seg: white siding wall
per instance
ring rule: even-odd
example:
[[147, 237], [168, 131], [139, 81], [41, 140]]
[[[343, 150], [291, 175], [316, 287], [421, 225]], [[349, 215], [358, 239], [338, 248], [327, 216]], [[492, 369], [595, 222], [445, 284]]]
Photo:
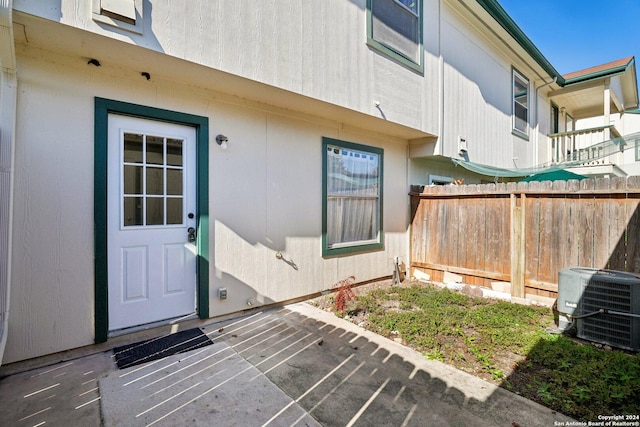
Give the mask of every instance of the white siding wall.
[[[619, 129], [622, 134], [626, 135], [640, 132], [640, 114], [634, 113], [624, 113], [619, 120], [621, 124], [622, 129]], [[616, 126], [620, 126], [617, 123]]]
[[444, 111], [445, 123], [443, 135], [445, 139], [446, 156], [457, 157], [458, 152], [457, 141], [459, 136], [466, 137], [469, 149], [469, 159], [473, 162], [504, 165], [511, 153], [496, 153], [491, 147], [507, 145], [511, 143], [510, 133], [503, 132], [510, 126], [510, 69], [477, 40], [452, 16], [448, 15], [443, 25], [443, 53], [445, 64], [445, 90]]
[[[536, 129], [532, 127], [530, 139], [537, 153], [537, 157], [531, 166], [536, 166], [549, 161], [551, 157], [551, 141], [548, 137], [551, 132], [552, 125], [551, 122], [551, 101], [544, 96], [545, 90], [541, 89], [534, 106], [530, 108], [530, 114], [537, 114], [538, 128], [537, 127], [538, 140], [534, 140]], [[560, 131], [564, 131], [565, 125], [564, 121], [565, 117], [561, 114], [559, 114], [559, 121]], [[531, 93], [535, 95], [535, 88], [533, 88]], [[531, 126], [535, 126], [534, 122]], [[534, 108], [537, 111], [534, 113]]]
[[[369, 48], [366, 43], [366, 0], [328, 0], [305, 2], [290, 0], [251, 1], [247, 0], [222, 1], [192, 0], [187, 2], [165, 1], [143, 2], [143, 35], [129, 33], [95, 21], [92, 17], [91, 0], [16, 0], [13, 7], [17, 10], [167, 54], [179, 58], [368, 114], [433, 134], [438, 131], [437, 95], [438, 69], [433, 57], [425, 58], [425, 76], [415, 73]], [[438, 1], [425, 1], [425, 40], [437, 39], [437, 28], [432, 23], [438, 19]], [[374, 101], [380, 101], [379, 111], [374, 105]], [[425, 81], [431, 89], [425, 90]]]
[[[624, 154], [624, 164], [622, 167], [629, 176], [640, 176], [640, 139], [634, 142], [630, 142], [630, 145], [626, 147]], [[628, 135], [638, 133], [640, 132], [640, 114], [631, 113], [627, 113], [622, 115], [619, 121], [620, 125], [616, 124], [616, 126], [621, 126], [622, 129], [619, 129], [623, 135]]]
[[[219, 133], [229, 136], [228, 149], [223, 151], [214, 142], [210, 148], [211, 300], [210, 311], [213, 316], [246, 308], [249, 297], [257, 304], [288, 299], [326, 289], [352, 274], [360, 281], [391, 274], [394, 255], [407, 262], [407, 225], [408, 211], [406, 163], [407, 142], [322, 120], [301, 121], [280, 110], [171, 82], [155, 81], [140, 83], [140, 76], [113, 67], [87, 67], [85, 62], [49, 52], [18, 46], [19, 88], [16, 156], [12, 304], [8, 343], [3, 362], [7, 363], [93, 343], [94, 322], [93, 237], [93, 118], [95, 96], [210, 117], [210, 141]], [[326, 136], [384, 148], [384, 214], [385, 250], [367, 254], [325, 259], [321, 257], [321, 136]], [[223, 302], [216, 300], [218, 287], [227, 287], [230, 298]], [[299, 267], [297, 271], [274, 256], [277, 250]]]
[[[484, 35], [477, 31], [452, 10], [447, 7], [443, 15], [442, 30], [443, 56], [445, 65], [444, 86], [444, 128], [441, 136], [444, 140], [444, 156], [458, 157], [458, 136], [467, 138], [469, 161], [507, 168], [514, 168], [513, 158], [518, 156], [518, 167], [534, 166], [534, 139], [532, 130], [528, 141], [511, 134], [512, 124], [512, 66], [519, 67], [493, 45], [489, 43]], [[530, 89], [529, 107], [530, 123], [535, 104], [532, 100], [534, 92], [532, 83]], [[526, 74], [524, 65], [519, 71]]]

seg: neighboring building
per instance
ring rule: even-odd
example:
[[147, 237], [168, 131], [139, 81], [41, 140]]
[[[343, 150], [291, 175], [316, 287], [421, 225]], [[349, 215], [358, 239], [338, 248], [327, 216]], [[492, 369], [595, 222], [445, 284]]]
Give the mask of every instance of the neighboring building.
[[583, 175], [598, 177], [606, 177], [636, 175], [640, 172], [637, 154], [637, 143], [640, 139], [636, 110], [638, 102], [637, 80], [634, 57], [629, 57], [620, 60], [572, 73], [563, 76], [563, 87], [548, 94], [551, 104], [551, 130], [549, 140], [551, 151], [550, 155], [551, 163], [560, 165], [571, 166], [571, 170]]
[[591, 117], [625, 118], [638, 103], [634, 60], [628, 59], [620, 73], [574, 79], [561, 77], [495, 0], [342, 0], [265, 2], [192, 0], [185, 2], [134, 0], [9, 0], [0, 4], [1, 123], [0, 174], [0, 333], [5, 345], [3, 364], [103, 341], [111, 334], [190, 316], [208, 318], [314, 294], [351, 275], [364, 281], [392, 275], [395, 260], [408, 261], [409, 185], [465, 179], [465, 183], [491, 181], [499, 175], [479, 175], [452, 163], [454, 158], [497, 170], [535, 167], [553, 161], [552, 135]]

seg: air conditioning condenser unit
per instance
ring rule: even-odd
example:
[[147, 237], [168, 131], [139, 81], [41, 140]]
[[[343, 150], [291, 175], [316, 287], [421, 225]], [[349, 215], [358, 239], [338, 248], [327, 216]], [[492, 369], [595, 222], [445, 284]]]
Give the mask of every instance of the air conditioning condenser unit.
[[611, 270], [603, 270], [581, 267], [570, 267], [559, 271], [557, 308], [561, 317], [559, 327], [564, 330], [568, 326], [567, 321], [575, 324], [577, 337], [583, 339], [634, 351], [640, 351], [640, 275], [626, 272]]

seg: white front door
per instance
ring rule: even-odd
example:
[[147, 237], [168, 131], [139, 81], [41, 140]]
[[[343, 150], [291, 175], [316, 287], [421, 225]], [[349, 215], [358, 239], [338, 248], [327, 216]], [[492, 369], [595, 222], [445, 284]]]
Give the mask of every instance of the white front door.
[[196, 137], [195, 128], [114, 114], [108, 114], [108, 199], [107, 203], [108, 257], [108, 306], [110, 331], [178, 317], [194, 313], [196, 309], [196, 247], [195, 243], [196, 215], [195, 179], [196, 165], [195, 155]]

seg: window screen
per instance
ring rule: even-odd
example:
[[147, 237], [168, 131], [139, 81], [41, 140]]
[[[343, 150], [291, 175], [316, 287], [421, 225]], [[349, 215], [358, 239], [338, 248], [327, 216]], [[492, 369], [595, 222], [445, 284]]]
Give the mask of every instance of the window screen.
[[377, 43], [391, 54], [400, 56], [416, 64], [421, 65], [422, 32], [421, 27], [421, 6], [419, 0], [370, 0], [370, 39]]

